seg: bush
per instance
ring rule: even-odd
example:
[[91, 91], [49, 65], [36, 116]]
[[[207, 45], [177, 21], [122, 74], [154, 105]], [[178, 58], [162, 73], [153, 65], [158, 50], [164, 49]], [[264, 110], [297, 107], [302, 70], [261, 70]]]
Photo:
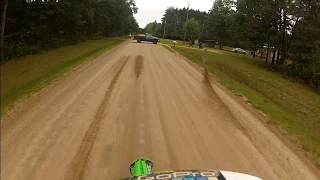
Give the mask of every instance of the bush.
[[41, 46], [33, 45], [28, 45], [21, 42], [17, 42], [13, 44], [7, 44], [7, 42], [4, 46], [4, 58], [7, 59], [13, 59], [17, 58], [21, 56], [27, 55], [31, 55], [36, 54], [42, 51], [43, 50]]
[[57, 48], [62, 46], [71, 45], [75, 45], [78, 43], [88, 39], [87, 37], [74, 35], [69, 35], [69, 37], [65, 38], [61, 37], [57, 37], [47, 38], [45, 42], [39, 41], [23, 41], [24, 38], [22, 37], [19, 39], [11, 39], [4, 42], [4, 60], [14, 59], [22, 56], [29, 55], [33, 55], [45, 50], [52, 48]]
[[60, 47], [66, 45], [66, 42], [64, 38], [52, 38], [50, 42], [50, 47], [55, 48]]
[[314, 74], [313, 75], [310, 83], [313, 87], [320, 88], [320, 72], [318, 72]]

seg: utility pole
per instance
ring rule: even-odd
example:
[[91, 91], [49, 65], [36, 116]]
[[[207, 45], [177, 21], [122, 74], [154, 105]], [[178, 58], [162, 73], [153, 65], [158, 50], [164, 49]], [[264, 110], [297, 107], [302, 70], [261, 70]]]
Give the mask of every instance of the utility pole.
[[189, 1], [187, 12], [187, 17], [185, 25], [185, 29], [184, 38], [184, 43], [186, 39], [187, 28], [187, 24], [189, 11], [189, 9], [190, 3]]
[[166, 20], [165, 18], [164, 26], [164, 30], [163, 39], [165, 39], [166, 27]]

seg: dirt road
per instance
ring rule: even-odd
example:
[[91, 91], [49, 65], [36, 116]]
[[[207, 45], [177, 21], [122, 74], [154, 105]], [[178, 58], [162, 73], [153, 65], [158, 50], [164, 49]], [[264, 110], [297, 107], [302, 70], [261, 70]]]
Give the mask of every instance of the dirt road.
[[128, 166], [136, 158], [140, 156], [146, 156], [152, 159], [155, 164], [155, 171], [159, 171], [171, 169], [213, 169], [234, 171], [246, 173], [272, 180], [282, 179], [287, 180], [318, 179], [316, 170], [311, 168], [286, 145], [266, 127], [260, 117], [227, 91], [208, 78], [199, 68], [195, 68], [178, 55], [172, 53], [159, 45], [143, 43], [139, 44], [128, 42], [93, 61], [82, 66], [63, 79], [58, 81], [23, 104], [2, 122], [1, 143], [1, 180], [18, 180], [22, 179], [43, 180], [74, 179], [103, 180], [115, 179], [129, 176]]

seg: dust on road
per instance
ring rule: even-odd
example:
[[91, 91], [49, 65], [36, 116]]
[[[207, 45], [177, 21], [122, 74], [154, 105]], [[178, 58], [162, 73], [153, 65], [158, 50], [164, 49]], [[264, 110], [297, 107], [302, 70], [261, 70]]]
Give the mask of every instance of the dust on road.
[[175, 169], [212, 169], [234, 171], [250, 174], [266, 179], [276, 180], [281, 179], [295, 180], [306, 179], [314, 180], [319, 179], [319, 172], [271, 131], [266, 127], [262, 118], [217, 83], [204, 71], [191, 65], [178, 55], [170, 52], [161, 46], [145, 43], [140, 44], [128, 42], [105, 54], [94, 61], [82, 66], [65, 78], [44, 90], [18, 108], [2, 122], [1, 141], [1, 178], [8, 180], [30, 179], [34, 180], [79, 179], [116, 179], [129, 176], [128, 167], [133, 160], [140, 156], [146, 156], [153, 160], [156, 171]]

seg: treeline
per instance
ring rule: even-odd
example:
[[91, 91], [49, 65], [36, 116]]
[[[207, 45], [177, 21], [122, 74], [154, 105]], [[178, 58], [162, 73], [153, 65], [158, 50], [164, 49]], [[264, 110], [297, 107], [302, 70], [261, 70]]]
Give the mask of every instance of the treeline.
[[[181, 9], [171, 7], [166, 10], [164, 15], [162, 19], [162, 23], [157, 23], [156, 21], [152, 23], [147, 24], [146, 28], [144, 30], [145, 32], [150, 33], [154, 35], [162, 38], [165, 32], [165, 38], [177, 40], [183, 40], [185, 31], [185, 25], [187, 18], [187, 13], [188, 9], [185, 8]], [[207, 15], [207, 12], [204, 12], [197, 10], [190, 9], [188, 13], [188, 22], [186, 38], [189, 39], [206, 38], [201, 36], [205, 34], [205, 23]], [[163, 28], [165, 24], [165, 29]]]
[[320, 0], [239, 0], [235, 1], [231, 0], [216, 0], [212, 8], [209, 13], [191, 10], [189, 12], [189, 20], [186, 22], [187, 9], [168, 8], [163, 16], [162, 23], [152, 23], [147, 26], [145, 30], [156, 35], [162, 35], [166, 26], [165, 38], [184, 40], [184, 27], [187, 25], [187, 40], [192, 39], [198, 39], [202, 40], [211, 39], [216, 40], [219, 48], [223, 48], [223, 46], [240, 47], [251, 51], [253, 56], [264, 57], [266, 62], [275, 66], [270, 66], [274, 70], [280, 71], [286, 75], [310, 85], [314, 87], [320, 88]]
[[46, 49], [75, 44], [88, 39], [94, 39], [104, 37], [121, 36], [138, 31], [139, 27], [133, 15], [137, 10], [134, 0], [9, 0], [7, 8], [5, 23], [4, 38], [3, 53], [2, 60], [6, 60], [29, 54], [34, 54]]

